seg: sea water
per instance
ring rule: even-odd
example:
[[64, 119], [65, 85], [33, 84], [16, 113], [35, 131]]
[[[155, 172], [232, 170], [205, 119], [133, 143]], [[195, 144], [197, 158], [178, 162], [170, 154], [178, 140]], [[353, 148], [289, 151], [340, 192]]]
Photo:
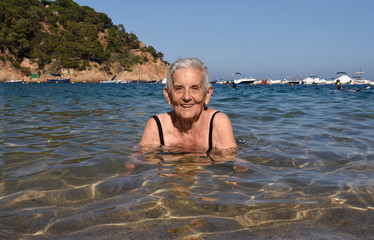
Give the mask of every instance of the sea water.
[[235, 89], [230, 85], [214, 85], [214, 92], [209, 107], [225, 112], [230, 117], [239, 149], [236, 156], [225, 156], [168, 149], [142, 150], [137, 146], [146, 122], [151, 115], [171, 110], [162, 93], [163, 84], [7, 84], [1, 83], [2, 155], [0, 177], [0, 239], [299, 239], [374, 239], [374, 90], [361, 86], [343, 86], [351, 90], [359, 88], [362, 92], [335, 91], [336, 86], [300, 85], [238, 85]]

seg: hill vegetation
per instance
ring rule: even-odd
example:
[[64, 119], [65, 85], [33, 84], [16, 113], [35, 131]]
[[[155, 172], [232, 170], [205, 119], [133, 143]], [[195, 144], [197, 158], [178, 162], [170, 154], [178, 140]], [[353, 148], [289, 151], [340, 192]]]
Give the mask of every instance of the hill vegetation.
[[[149, 62], [148, 58], [143, 56], [151, 56], [162, 61], [163, 53], [156, 51], [153, 47], [142, 44], [134, 33], [128, 33], [122, 24], [114, 25], [109, 17], [104, 13], [100, 13], [87, 6], [80, 6], [72, 0], [57, 0], [53, 1], [43, 0], [0, 0], [0, 61], [10, 61], [14, 67], [26, 74], [30, 73], [30, 69], [19, 64], [25, 59], [29, 59], [34, 63], [38, 64], [39, 69], [44, 69], [46, 65], [51, 66], [48, 71], [55, 71], [63, 68], [75, 69], [80, 71], [84, 70], [94, 63], [101, 67], [101, 71], [110, 71], [114, 63], [124, 71], [131, 71], [131, 67], [136, 64]], [[141, 52], [147, 52], [149, 55], [133, 54], [136, 49]]]

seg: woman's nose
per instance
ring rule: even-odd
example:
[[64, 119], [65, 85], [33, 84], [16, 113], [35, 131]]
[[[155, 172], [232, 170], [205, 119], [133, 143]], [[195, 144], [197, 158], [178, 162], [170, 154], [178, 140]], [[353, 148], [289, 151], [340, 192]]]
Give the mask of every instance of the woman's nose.
[[183, 100], [186, 101], [190, 101], [191, 100], [191, 96], [189, 90], [185, 90], [183, 96]]

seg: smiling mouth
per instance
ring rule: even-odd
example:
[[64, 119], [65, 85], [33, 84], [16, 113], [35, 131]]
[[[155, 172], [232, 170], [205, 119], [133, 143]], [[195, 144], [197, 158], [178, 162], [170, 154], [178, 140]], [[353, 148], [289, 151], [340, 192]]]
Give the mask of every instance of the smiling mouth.
[[181, 106], [185, 108], [189, 108], [193, 106], [193, 104], [182, 104]]

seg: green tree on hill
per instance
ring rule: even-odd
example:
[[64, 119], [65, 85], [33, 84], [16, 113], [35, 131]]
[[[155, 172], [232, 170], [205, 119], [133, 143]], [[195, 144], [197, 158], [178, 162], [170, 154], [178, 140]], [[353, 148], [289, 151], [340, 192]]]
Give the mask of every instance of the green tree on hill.
[[[113, 24], [111, 19], [104, 13], [99, 13], [87, 6], [80, 6], [72, 0], [57, 0], [53, 1], [43, 0], [0, 0], [0, 51], [1, 59], [5, 59], [5, 53], [8, 52], [14, 57], [13, 64], [20, 69], [20, 63], [24, 58], [28, 58], [37, 63], [41, 69], [47, 64], [59, 64], [64, 68], [74, 68], [82, 70], [89, 66], [89, 62], [95, 62], [99, 64], [105, 64], [109, 66], [113, 63], [118, 62], [124, 69], [128, 69], [134, 64], [139, 63], [139, 59], [131, 53], [130, 49], [139, 49], [140, 42], [134, 33], [127, 33], [124, 26], [120, 24], [117, 26]], [[144, 50], [147, 51], [155, 58], [163, 58], [163, 54], [156, 51], [151, 45]], [[98, 39], [99, 33], [104, 34], [104, 41]], [[58, 57], [59, 61], [55, 61]]]

